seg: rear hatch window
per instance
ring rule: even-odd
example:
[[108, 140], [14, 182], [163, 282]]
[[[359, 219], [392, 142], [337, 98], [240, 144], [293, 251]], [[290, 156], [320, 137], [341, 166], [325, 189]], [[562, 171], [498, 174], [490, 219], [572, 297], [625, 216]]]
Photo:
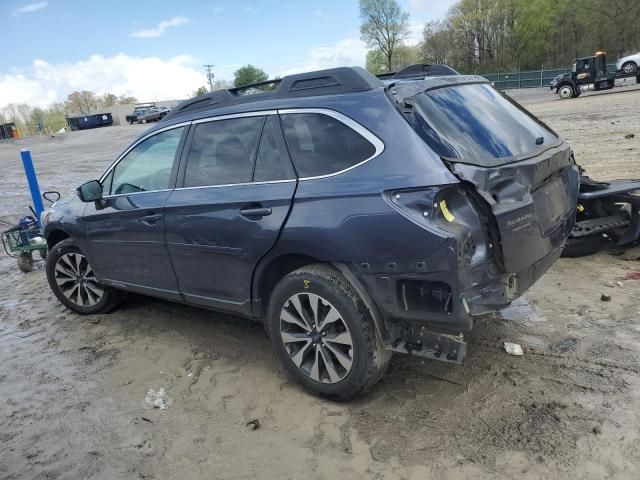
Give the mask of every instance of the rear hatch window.
[[437, 154], [444, 158], [456, 161], [484, 166], [494, 166], [504, 164], [546, 149], [558, 141], [557, 135], [547, 126], [519, 105], [486, 83], [456, 85], [432, 89], [414, 95], [410, 100], [413, 104], [408, 118], [413, 127]]

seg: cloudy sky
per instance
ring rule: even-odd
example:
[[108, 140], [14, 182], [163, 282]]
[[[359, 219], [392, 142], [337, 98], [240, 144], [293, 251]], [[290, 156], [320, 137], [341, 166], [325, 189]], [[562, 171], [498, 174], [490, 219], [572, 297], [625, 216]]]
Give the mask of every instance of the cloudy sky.
[[[366, 50], [359, 38], [358, 0], [326, 0], [322, 2], [295, 0], [172, 1], [114, 0], [96, 2], [85, 0], [1, 0], [0, 5], [0, 30], [4, 48], [0, 58], [0, 109], [9, 103], [27, 103], [43, 107], [65, 99], [68, 92], [81, 89], [130, 95], [145, 101], [182, 98], [206, 83], [202, 64], [214, 64], [216, 78], [230, 79], [234, 70], [242, 65], [251, 63], [265, 70], [271, 76], [343, 65], [364, 65]], [[455, 0], [399, 0], [411, 16], [411, 43], [418, 42], [423, 22], [443, 16]]]

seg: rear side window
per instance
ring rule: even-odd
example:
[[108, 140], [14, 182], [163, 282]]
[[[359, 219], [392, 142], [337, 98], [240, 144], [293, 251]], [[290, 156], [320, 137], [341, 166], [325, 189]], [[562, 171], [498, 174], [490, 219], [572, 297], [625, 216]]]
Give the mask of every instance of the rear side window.
[[256, 163], [254, 175], [254, 181], [257, 182], [283, 180], [295, 178], [295, 176], [286, 148], [277, 116], [272, 115], [267, 117], [260, 142]]
[[518, 104], [486, 84], [467, 84], [434, 89], [415, 95], [413, 108], [409, 118], [414, 128], [436, 153], [442, 157], [488, 166], [505, 162], [497, 160], [531, 153], [556, 142], [557, 136], [543, 123]]
[[376, 151], [375, 146], [360, 134], [340, 121], [330, 116], [318, 113], [294, 113], [282, 115], [282, 123], [285, 135], [299, 177], [311, 177], [331, 174], [345, 170], [372, 157]]
[[215, 121], [196, 125], [187, 159], [184, 184], [185, 187], [208, 186], [247, 183], [252, 181], [253, 170], [261, 132], [265, 117], [259, 116]]

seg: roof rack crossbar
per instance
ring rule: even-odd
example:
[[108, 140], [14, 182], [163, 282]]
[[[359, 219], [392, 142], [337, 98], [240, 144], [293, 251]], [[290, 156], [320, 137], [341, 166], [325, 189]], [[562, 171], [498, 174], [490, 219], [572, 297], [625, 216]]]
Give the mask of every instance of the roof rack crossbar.
[[281, 78], [272, 79], [253, 83], [230, 88], [227, 90], [230, 92], [237, 92], [250, 89], [252, 88], [256, 88], [268, 85], [274, 85], [276, 86], [280, 84], [282, 80]]

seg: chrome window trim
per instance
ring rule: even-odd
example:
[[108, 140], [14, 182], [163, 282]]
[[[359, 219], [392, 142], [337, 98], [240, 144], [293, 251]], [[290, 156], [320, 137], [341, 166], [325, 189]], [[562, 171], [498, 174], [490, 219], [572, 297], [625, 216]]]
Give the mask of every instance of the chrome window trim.
[[358, 133], [371, 143], [375, 147], [375, 152], [371, 156], [364, 160], [345, 169], [335, 172], [323, 175], [308, 177], [299, 177], [300, 181], [321, 179], [336, 176], [356, 168], [368, 162], [383, 153], [385, 146], [383, 142], [375, 135], [359, 123], [347, 116], [337, 111], [323, 108], [292, 108], [290, 109], [280, 109], [277, 111], [279, 115], [291, 114], [312, 113], [323, 114], [331, 117], [339, 121]]
[[210, 185], [187, 187], [178, 187], [173, 190], [177, 190], [175, 191], [182, 190], [205, 189], [210, 188], [230, 187], [235, 186], [248, 186], [270, 184], [289, 183], [298, 181], [295, 179], [286, 179], [284, 180], [265, 181], [255, 182], [247, 182], [231, 184], [214, 185]]
[[379, 138], [359, 123], [347, 116], [334, 110], [323, 108], [291, 108], [287, 109], [256, 111], [207, 117], [191, 121], [183, 122], [165, 127], [154, 131], [142, 137], [129, 147], [119, 156], [99, 179], [101, 183], [124, 157], [134, 148], [142, 142], [157, 134], [177, 128], [223, 120], [259, 116], [311, 113], [327, 115], [339, 121], [358, 133], [374, 145], [375, 153], [366, 159], [343, 170], [324, 175], [291, 179], [269, 181], [234, 183], [236, 184], [209, 185], [189, 187], [181, 187], [120, 194], [104, 196], [105, 199], [126, 196], [177, 190], [188, 190], [210, 188], [286, 183], [327, 178], [342, 174], [366, 163], [383, 153], [385, 145]]
[[[131, 150], [144, 141], [160, 133], [174, 129], [187, 126], [191, 124], [191, 121], [175, 124], [156, 130], [147, 134], [140, 138], [127, 148], [124, 152], [120, 154], [98, 180], [101, 184], [109, 174]], [[127, 194], [117, 194], [104, 196], [105, 199], [121, 196], [125, 196], [143, 193], [149, 193], [170, 190], [172, 189], [162, 189], [158, 190], [152, 190], [140, 192], [134, 192]]]
[[143, 194], [152, 193], [156, 193], [170, 191], [174, 190], [175, 189], [168, 188], [167, 189], [151, 190], [147, 190], [122, 194], [115, 194], [111, 195], [103, 196], [103, 199], [110, 199], [120, 197], [136, 195]]
[[211, 117], [207, 117], [195, 120], [194, 119], [191, 123], [195, 125], [198, 124], [206, 123], [223, 120], [250, 117], [262, 116], [275, 115], [278, 113], [277, 110], [265, 110], [263, 111], [256, 111], [248, 112], [233, 114], [229, 114]]

